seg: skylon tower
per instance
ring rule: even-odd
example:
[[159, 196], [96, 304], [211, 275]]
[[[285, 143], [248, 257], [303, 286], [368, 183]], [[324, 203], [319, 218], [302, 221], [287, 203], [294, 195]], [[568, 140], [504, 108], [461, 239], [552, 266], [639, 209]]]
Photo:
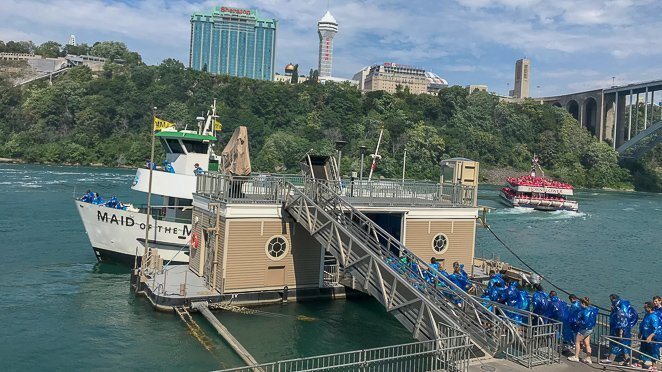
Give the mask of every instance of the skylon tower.
[[319, 54], [318, 69], [320, 77], [328, 77], [332, 76], [333, 46], [333, 39], [338, 31], [338, 24], [335, 19], [328, 10], [323, 17], [318, 22], [319, 48]]

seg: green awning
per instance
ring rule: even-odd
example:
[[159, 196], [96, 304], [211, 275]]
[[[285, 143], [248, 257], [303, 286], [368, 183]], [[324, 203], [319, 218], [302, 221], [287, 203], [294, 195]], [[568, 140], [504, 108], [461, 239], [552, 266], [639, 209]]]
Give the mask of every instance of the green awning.
[[162, 131], [155, 134], [156, 137], [164, 138], [179, 139], [192, 140], [204, 141], [206, 140], [211, 141], [215, 141], [218, 139], [214, 136], [208, 135], [201, 135], [194, 133], [190, 133], [175, 131]]

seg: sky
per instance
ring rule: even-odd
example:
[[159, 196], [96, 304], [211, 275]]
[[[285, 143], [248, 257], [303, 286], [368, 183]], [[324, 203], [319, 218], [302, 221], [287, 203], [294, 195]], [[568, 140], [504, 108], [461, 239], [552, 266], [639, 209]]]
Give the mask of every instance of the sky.
[[530, 92], [532, 96], [548, 96], [611, 86], [613, 80], [617, 85], [662, 78], [662, 0], [330, 0], [228, 0], [206, 1], [182, 0], [0, 0], [0, 40], [31, 40], [37, 44], [50, 40], [66, 43], [70, 34], [76, 34], [77, 41], [89, 43], [107, 40], [122, 41], [132, 50], [139, 52], [147, 64], [159, 64], [164, 58], [175, 58], [187, 65], [190, 36], [190, 15], [194, 12], [206, 12], [220, 5], [258, 10], [261, 16], [277, 18], [278, 22], [276, 70], [282, 72], [287, 62], [298, 63], [300, 71], [307, 75], [310, 68], [317, 68], [318, 38], [315, 26], [328, 7], [340, 25], [334, 41], [333, 76], [349, 78], [363, 67], [385, 61], [417, 66], [436, 73], [453, 85], [486, 84], [491, 91], [504, 95], [513, 88], [515, 60], [526, 57], [532, 62]]

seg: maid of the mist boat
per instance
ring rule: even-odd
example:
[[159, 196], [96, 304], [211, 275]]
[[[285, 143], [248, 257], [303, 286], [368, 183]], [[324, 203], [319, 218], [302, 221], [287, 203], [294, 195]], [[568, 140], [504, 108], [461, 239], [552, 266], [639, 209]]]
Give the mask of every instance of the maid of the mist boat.
[[[164, 149], [167, 161], [172, 168], [160, 170], [152, 169], [151, 194], [164, 197], [161, 205], [152, 203], [149, 220], [149, 247], [159, 249], [159, 255], [165, 262], [180, 263], [188, 263], [189, 259], [188, 251], [191, 241], [192, 195], [196, 188], [196, 164], [204, 171], [216, 171], [218, 167], [218, 160], [213, 150], [213, 144], [217, 139], [215, 135], [216, 118], [214, 105], [208, 118], [198, 117], [198, 130], [177, 130], [173, 127], [165, 128], [154, 135]], [[144, 252], [148, 207], [144, 205], [125, 205], [113, 207], [106, 204], [98, 204], [78, 198], [75, 203], [89, 239], [98, 260], [107, 260], [124, 262], [133, 265], [136, 253], [140, 258]], [[150, 170], [146, 167], [137, 170], [131, 189], [147, 193], [149, 189]]]
[[[505, 187], [500, 190], [500, 198], [503, 203], [511, 207], [519, 207], [532, 208], [537, 210], [550, 211], [561, 210], [578, 211], [578, 202], [566, 198], [573, 195], [573, 187], [569, 184], [553, 180], [546, 178], [538, 162], [538, 157], [534, 156], [530, 173], [524, 176], [507, 178]], [[536, 169], [540, 172], [541, 176], [537, 176]]]

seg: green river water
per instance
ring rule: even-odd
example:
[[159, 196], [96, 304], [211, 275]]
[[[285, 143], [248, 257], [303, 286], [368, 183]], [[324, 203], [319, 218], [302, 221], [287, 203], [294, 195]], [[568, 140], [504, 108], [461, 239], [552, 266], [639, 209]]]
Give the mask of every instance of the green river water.
[[[200, 322], [214, 341], [214, 350], [208, 352], [191, 336], [174, 314], [154, 312], [144, 299], [134, 297], [129, 290], [129, 268], [97, 263], [72, 201], [74, 194], [90, 188], [105, 196], [116, 195], [123, 201], [144, 202], [144, 196], [129, 189], [134, 174], [132, 170], [0, 164], [0, 282], [0, 370], [161, 370], [168, 369], [207, 370], [239, 366], [241, 362], [204, 322]], [[498, 208], [487, 216], [492, 228], [530, 264], [556, 283], [581, 295], [588, 295], [600, 304], [606, 304], [609, 293], [618, 292], [638, 305], [662, 291], [660, 264], [662, 260], [662, 195], [642, 193], [587, 190], [577, 192], [581, 213], [557, 212], [528, 212], [505, 208], [498, 203], [495, 187], [481, 187], [481, 204]], [[260, 362], [388, 345], [412, 341], [406, 331], [372, 299], [354, 299], [338, 301], [297, 303], [261, 307], [263, 311], [275, 313], [280, 316], [256, 316], [228, 313], [219, 314], [224, 323]], [[521, 266], [485, 229], [478, 229], [477, 254], [498, 255], [505, 260]], [[305, 321], [296, 319], [301, 315], [313, 318]]]

